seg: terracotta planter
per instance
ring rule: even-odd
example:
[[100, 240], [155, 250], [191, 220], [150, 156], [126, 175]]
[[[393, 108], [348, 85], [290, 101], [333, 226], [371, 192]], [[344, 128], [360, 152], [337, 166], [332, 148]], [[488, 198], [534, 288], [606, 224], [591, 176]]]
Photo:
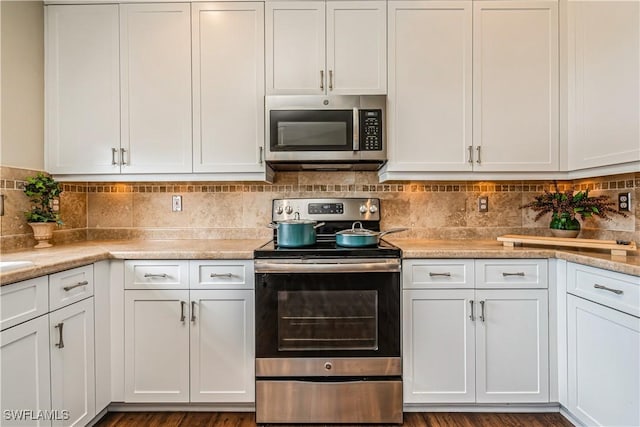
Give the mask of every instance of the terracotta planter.
[[53, 246], [49, 241], [53, 235], [53, 231], [57, 223], [51, 222], [46, 223], [36, 222], [27, 223], [32, 227], [34, 233], [34, 237], [38, 243], [33, 247], [37, 249], [40, 248], [45, 248]]

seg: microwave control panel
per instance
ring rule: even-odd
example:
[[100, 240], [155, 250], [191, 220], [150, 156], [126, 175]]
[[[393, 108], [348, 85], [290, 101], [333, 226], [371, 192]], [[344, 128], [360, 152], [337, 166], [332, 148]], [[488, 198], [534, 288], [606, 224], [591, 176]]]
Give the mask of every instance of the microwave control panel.
[[378, 151], [382, 150], [382, 111], [379, 109], [364, 109], [359, 111], [360, 127], [359, 131], [360, 133], [360, 151]]

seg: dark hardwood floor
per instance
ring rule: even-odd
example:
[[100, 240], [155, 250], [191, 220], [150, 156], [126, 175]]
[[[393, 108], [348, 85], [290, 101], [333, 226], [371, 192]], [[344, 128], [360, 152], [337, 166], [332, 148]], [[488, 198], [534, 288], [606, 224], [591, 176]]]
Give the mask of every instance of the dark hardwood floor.
[[[569, 427], [573, 425], [558, 413], [405, 413], [403, 427], [551, 427]], [[113, 412], [104, 416], [96, 425], [100, 427], [251, 427], [256, 426], [254, 413], [172, 412]], [[343, 424], [339, 427], [348, 427]]]

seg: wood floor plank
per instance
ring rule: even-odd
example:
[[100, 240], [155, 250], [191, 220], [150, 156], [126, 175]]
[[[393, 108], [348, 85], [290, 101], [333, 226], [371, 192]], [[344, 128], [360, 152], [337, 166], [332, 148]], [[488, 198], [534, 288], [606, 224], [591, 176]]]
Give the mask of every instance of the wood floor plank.
[[[95, 426], [102, 427], [256, 427], [255, 414], [251, 412], [240, 412], [236, 413], [226, 412], [112, 412], [105, 415]], [[558, 413], [420, 413], [410, 412], [404, 414], [404, 421], [401, 427], [572, 427], [571, 423]], [[375, 427], [400, 427], [397, 425], [384, 426], [376, 423]], [[317, 427], [320, 425], [305, 425], [305, 427]], [[340, 427], [349, 427], [342, 424]]]

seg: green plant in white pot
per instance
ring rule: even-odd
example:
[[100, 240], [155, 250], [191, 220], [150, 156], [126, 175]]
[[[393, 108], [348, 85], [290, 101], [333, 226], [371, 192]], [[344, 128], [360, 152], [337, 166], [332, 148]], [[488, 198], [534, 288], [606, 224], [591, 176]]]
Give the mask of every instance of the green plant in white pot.
[[50, 176], [40, 172], [36, 176], [27, 178], [25, 187], [23, 191], [27, 196], [32, 204], [31, 210], [25, 212], [25, 216], [29, 225], [31, 226], [34, 232], [34, 237], [38, 242], [35, 248], [44, 248], [52, 246], [48, 241], [52, 238], [54, 226], [63, 224], [53, 201], [62, 193], [61, 185]]

